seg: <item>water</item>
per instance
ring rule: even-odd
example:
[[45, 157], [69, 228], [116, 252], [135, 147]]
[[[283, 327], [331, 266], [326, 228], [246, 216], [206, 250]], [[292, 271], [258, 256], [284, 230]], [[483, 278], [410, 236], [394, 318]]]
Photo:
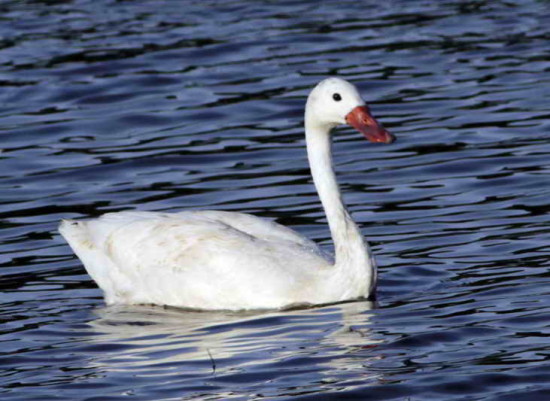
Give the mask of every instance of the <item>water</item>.
[[[1, 348], [0, 399], [5, 400], [253, 400], [549, 400], [548, 303], [550, 112], [548, 44], [550, 21], [547, 1], [226, 2], [83, 1], [3, 1], [0, 5], [0, 178]], [[104, 307], [100, 292], [55, 229], [60, 218], [84, 218], [126, 209], [168, 211], [208, 208], [243, 211], [278, 220], [330, 248], [329, 233], [311, 181], [305, 155], [302, 121], [304, 98], [315, 83], [328, 75], [339, 75], [357, 83], [375, 114], [398, 138], [394, 145], [372, 145], [348, 127], [335, 134], [335, 158], [345, 198], [375, 252], [380, 268], [379, 303], [357, 302], [286, 312], [241, 313], [202, 313], [152, 307]]]

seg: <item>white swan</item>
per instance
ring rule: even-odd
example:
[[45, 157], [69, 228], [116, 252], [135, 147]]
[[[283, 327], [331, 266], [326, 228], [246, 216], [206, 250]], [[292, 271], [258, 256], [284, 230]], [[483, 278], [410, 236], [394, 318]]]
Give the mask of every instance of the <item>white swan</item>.
[[187, 211], [173, 214], [133, 211], [107, 214], [89, 221], [63, 220], [59, 229], [89, 273], [103, 291], [107, 304], [153, 304], [211, 310], [216, 309], [238, 310], [245, 309], [281, 308], [296, 304], [322, 304], [373, 296], [376, 284], [376, 264], [367, 244], [343, 204], [332, 166], [330, 131], [337, 125], [348, 123], [363, 133], [370, 141], [390, 143], [395, 139], [372, 116], [355, 87], [347, 81], [337, 78], [328, 78], [319, 83], [312, 91], [307, 100], [305, 115], [306, 144], [313, 180], [324, 208], [334, 243], [335, 255], [334, 261], [320, 250], [315, 243], [284, 226], [251, 215], [218, 211]]

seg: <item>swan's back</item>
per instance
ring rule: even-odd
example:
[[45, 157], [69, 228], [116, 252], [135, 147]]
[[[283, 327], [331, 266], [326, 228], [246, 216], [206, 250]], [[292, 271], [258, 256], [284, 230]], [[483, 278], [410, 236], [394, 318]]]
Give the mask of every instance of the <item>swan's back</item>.
[[145, 304], [149, 303], [182, 306], [204, 309], [243, 309], [255, 307], [276, 308], [292, 303], [309, 302], [316, 299], [317, 282], [329, 272], [330, 263], [315, 244], [284, 226], [246, 214], [211, 211], [173, 213], [127, 212], [107, 214], [97, 219], [81, 222], [65, 220], [60, 227], [60, 231], [83, 262], [88, 272], [104, 291], [107, 303]]

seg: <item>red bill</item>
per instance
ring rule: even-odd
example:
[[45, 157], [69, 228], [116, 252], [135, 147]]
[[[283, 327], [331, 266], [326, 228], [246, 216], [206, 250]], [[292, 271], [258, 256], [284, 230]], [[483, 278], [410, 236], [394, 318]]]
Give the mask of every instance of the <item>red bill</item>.
[[355, 128], [365, 136], [369, 141], [389, 144], [395, 141], [395, 137], [385, 129], [383, 127], [371, 114], [367, 106], [356, 106], [346, 117], [346, 122]]

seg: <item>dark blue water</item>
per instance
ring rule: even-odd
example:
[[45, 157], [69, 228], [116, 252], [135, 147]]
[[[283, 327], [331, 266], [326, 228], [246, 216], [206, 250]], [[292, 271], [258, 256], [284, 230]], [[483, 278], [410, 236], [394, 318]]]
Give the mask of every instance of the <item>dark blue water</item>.
[[[550, 180], [550, 17], [548, 1], [261, 1], [81, 1], [1, 1], [0, 8], [0, 203], [1, 344], [0, 396], [1, 400], [491, 400], [550, 400], [549, 326]], [[399, 138], [392, 146], [373, 146], [348, 127], [335, 134], [335, 160], [347, 203], [373, 248], [380, 266], [378, 303], [356, 302], [310, 309], [267, 313], [197, 313], [157, 307], [105, 308], [98, 289], [55, 229], [60, 218], [86, 218], [110, 211], [133, 209], [167, 211], [201, 208], [242, 211], [273, 218], [331, 248], [329, 233], [309, 175], [301, 121], [306, 94], [318, 80], [336, 74], [357, 83], [378, 119]]]

